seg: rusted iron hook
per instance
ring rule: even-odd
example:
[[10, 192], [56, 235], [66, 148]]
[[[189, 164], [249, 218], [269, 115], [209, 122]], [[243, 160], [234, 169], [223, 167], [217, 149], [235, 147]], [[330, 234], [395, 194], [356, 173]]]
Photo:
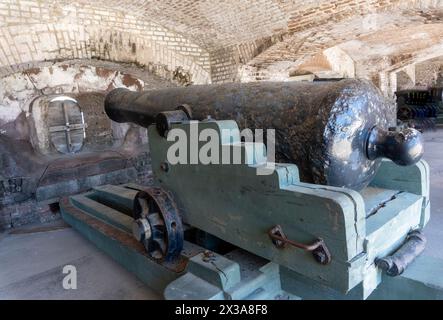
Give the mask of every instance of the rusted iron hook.
[[306, 244], [298, 242], [288, 239], [285, 235], [281, 226], [280, 225], [276, 225], [268, 231], [268, 235], [269, 235], [274, 245], [278, 248], [282, 249], [286, 247], [286, 245], [290, 245], [295, 247], [312, 253], [316, 261], [322, 265], [326, 265], [330, 263], [332, 259], [331, 255], [323, 239], [320, 238], [311, 244]]

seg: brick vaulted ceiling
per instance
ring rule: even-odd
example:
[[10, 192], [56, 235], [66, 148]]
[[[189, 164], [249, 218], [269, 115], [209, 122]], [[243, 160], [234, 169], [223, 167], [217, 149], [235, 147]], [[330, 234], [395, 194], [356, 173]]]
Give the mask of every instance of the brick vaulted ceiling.
[[[374, 73], [392, 70], [440, 54], [443, 32], [443, 0], [240, 0], [95, 0], [58, 1], [44, 0], [0, 0], [0, 61], [2, 65], [20, 65], [36, 60], [95, 57], [112, 60], [134, 61], [144, 64], [148, 61], [165, 64], [173, 68], [182, 65], [191, 70], [202, 83], [210, 79], [214, 82], [238, 80], [254, 80], [267, 78], [267, 71], [288, 75], [304, 65], [315, 62], [314, 58], [329, 48], [337, 48], [355, 64], [356, 74], [371, 78]], [[116, 49], [116, 31], [121, 43], [127, 42], [132, 44], [124, 48]], [[60, 33], [53, 36], [49, 32]], [[367, 67], [369, 61], [373, 67]]]
[[[254, 0], [161, 0], [144, 0], [140, 1], [126, 0], [99, 0], [94, 2], [96, 6], [111, 8], [115, 10], [123, 10], [127, 13], [144, 17], [185, 36], [200, 46], [210, 51], [232, 45], [256, 40], [286, 30], [291, 17], [291, 13], [295, 7], [306, 7], [310, 4], [322, 2], [320, 1]], [[92, 3], [86, 0], [74, 1], [84, 3]]]

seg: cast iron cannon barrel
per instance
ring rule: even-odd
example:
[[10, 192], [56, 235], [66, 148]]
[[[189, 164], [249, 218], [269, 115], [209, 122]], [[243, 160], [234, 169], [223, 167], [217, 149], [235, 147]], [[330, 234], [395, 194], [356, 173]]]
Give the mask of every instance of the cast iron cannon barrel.
[[142, 92], [132, 92], [126, 89], [115, 89], [106, 96], [105, 107], [107, 115], [113, 120], [119, 122], [132, 122], [146, 127], [155, 122], [158, 114], [176, 109], [180, 106], [189, 106], [191, 113], [187, 107], [183, 109], [196, 120], [203, 120], [209, 117], [218, 120], [235, 120], [241, 129], [275, 129], [276, 143], [275, 148], [277, 161], [295, 163], [299, 168], [301, 181], [350, 188], [357, 190], [364, 188], [374, 177], [383, 157], [389, 158], [399, 165], [410, 165], [416, 163], [423, 155], [423, 145], [420, 133], [413, 129], [396, 130], [396, 109], [394, 104], [388, 102], [371, 83], [359, 80], [346, 79], [339, 81], [311, 82], [272, 82], [232, 83], [213, 85], [200, 85], [153, 90]]

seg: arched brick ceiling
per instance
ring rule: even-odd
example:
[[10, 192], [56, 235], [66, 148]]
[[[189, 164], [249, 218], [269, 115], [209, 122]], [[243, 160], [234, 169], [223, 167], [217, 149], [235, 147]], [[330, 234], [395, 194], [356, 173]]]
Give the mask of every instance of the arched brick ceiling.
[[[148, 0], [142, 1], [122, 0], [95, 0], [94, 6], [116, 10], [144, 17], [185, 36], [207, 50], [213, 50], [231, 45], [251, 41], [278, 33], [286, 30], [291, 17], [291, 13], [295, 7], [304, 8], [314, 3], [324, 2], [326, 1], [268, 0], [225, 0], [221, 1], [209, 0]], [[78, 0], [74, 2], [87, 4], [92, 2], [85, 0]]]
[[[155, 63], [170, 66], [174, 69], [185, 61], [189, 69], [196, 70], [203, 82], [210, 75], [214, 82], [235, 80], [240, 66], [246, 64], [251, 75], [267, 70], [290, 72], [325, 50], [355, 40], [364, 41], [364, 37], [390, 30], [419, 26], [430, 23], [438, 25], [442, 23], [443, 0], [341, 0], [337, 1], [321, 0], [187, 0], [96, 0], [92, 2], [88, 0], [1, 0], [0, 5], [0, 37], [5, 39], [0, 45], [4, 50], [3, 55], [11, 54], [17, 58], [10, 59], [16, 64], [26, 63], [33, 59], [89, 58], [99, 51], [98, 58], [131, 61], [144, 64], [154, 56]], [[29, 25], [33, 26], [29, 31], [36, 32], [34, 26], [45, 29], [45, 23], [57, 33], [60, 27], [62, 32], [50, 54], [38, 46], [40, 42], [39, 35], [29, 41], [24, 34], [17, 38], [11, 34], [11, 28], [19, 28], [23, 31]], [[8, 48], [16, 41], [21, 41], [30, 48], [28, 52], [13, 52]], [[128, 46], [119, 48], [115, 35], [119, 37], [123, 34], [124, 41], [135, 44], [135, 50]], [[65, 28], [72, 25], [76, 31], [73, 35]], [[111, 45], [111, 54], [103, 51]], [[159, 50], [165, 53], [166, 57], [158, 54]], [[383, 37], [377, 37], [378, 41], [384, 42]], [[2, 58], [0, 49], [0, 61], [9, 59]]]
[[[340, 14], [330, 8], [321, 13], [313, 9], [293, 16], [289, 25], [289, 29], [283, 40], [250, 60], [244, 69], [248, 69], [249, 76], [254, 73], [261, 79], [276, 77], [280, 78], [296, 71], [298, 67], [307, 63], [324, 50], [356, 40], [362, 45], [351, 56], [363, 58], [370, 54], [377, 56], [375, 51], [366, 53], [366, 49], [370, 50], [370, 46], [365, 46], [365, 39], [371, 39], [381, 47], [387, 46], [396, 53], [401, 60], [402, 48], [408, 52], [424, 49], [407, 40], [408, 33], [401, 30], [412, 30], [419, 29], [424, 25], [422, 36], [433, 28], [432, 36], [436, 42], [440, 41], [440, 37], [443, 33], [443, 1], [434, 0], [430, 1], [367, 1], [373, 5], [356, 8], [350, 6], [354, 11], [344, 8]], [[284, 69], [276, 70], [275, 65], [283, 65]], [[379, 49], [378, 58], [384, 55], [383, 51]], [[435, 27], [427, 28], [426, 24], [433, 24]], [[310, 17], [314, 21], [309, 22], [306, 16]], [[292, 22], [297, 16], [300, 20]], [[410, 43], [406, 50], [405, 43]], [[417, 33], [416, 37], [420, 38], [420, 33]], [[379, 66], [375, 66], [375, 70], [379, 70]], [[269, 69], [275, 75], [270, 75]], [[372, 64], [378, 60], [371, 60]], [[418, 44], [421, 41], [414, 41]], [[388, 67], [385, 62], [384, 67]]]
[[160, 74], [171, 73], [179, 67], [183, 67], [193, 75], [193, 80], [197, 83], [206, 83], [210, 78], [209, 73], [210, 69], [208, 52], [186, 38], [142, 16], [125, 12], [125, 6], [114, 9], [94, 3], [75, 1], [9, 0], [0, 2], [0, 77], [38, 66], [41, 62], [77, 59], [95, 59], [122, 62], [131, 62], [149, 69], [159, 70]]
[[[280, 67], [289, 68], [289, 73], [324, 50], [357, 39], [364, 42], [363, 37], [378, 34], [375, 38], [381, 45], [385, 43], [384, 36], [388, 37], [403, 28], [431, 23], [438, 25], [442, 23], [443, 0], [369, 0], [365, 1], [353, 0], [334, 1], [320, 0], [303, 1], [299, 0], [226, 0], [222, 1], [204, 0], [167, 0], [127, 1], [110, 0], [106, 1], [98, 0], [95, 4], [120, 10], [124, 8], [130, 12], [155, 22], [182, 35], [209, 52], [212, 73], [215, 81], [225, 81], [234, 80], [239, 66], [246, 63], [253, 67], [251, 73], [266, 69], [275, 74]], [[402, 47], [400, 42], [394, 41], [391, 46]], [[397, 56], [401, 59], [401, 50], [397, 49]], [[412, 45], [407, 51], [415, 51]], [[364, 51], [360, 51], [360, 55], [365, 55]], [[217, 73], [223, 75], [217, 79]], [[380, 66], [386, 66], [385, 61]], [[372, 62], [377, 62], [376, 57]]]
[[398, 13], [409, 20], [441, 21], [441, 15], [435, 9], [443, 6], [443, 2], [439, 0], [346, 0], [339, 1], [321, 0], [227, 0], [220, 1], [208, 0], [146, 0], [142, 1], [124, 0], [97, 0], [92, 3], [87, 0], [80, 0], [74, 1], [60, 0], [55, 2], [68, 4], [74, 2], [79, 4], [90, 5], [97, 8], [106, 8], [116, 11], [141, 17], [159, 24], [168, 29], [181, 34], [203, 48], [212, 51], [217, 49], [252, 41], [277, 34], [296, 34], [319, 28], [319, 32], [328, 30], [335, 25], [345, 22], [354, 18], [361, 22], [360, 26], [353, 29], [353, 34], [357, 36], [366, 31], [364, 24], [372, 24], [370, 15], [383, 14], [395, 17]]
[[433, 23], [428, 24], [416, 25], [402, 28], [391, 28], [344, 43], [338, 46], [344, 51], [355, 61], [357, 68], [357, 75], [361, 76], [365, 76], [367, 71], [378, 72], [387, 70], [392, 71], [410, 64], [430, 59], [443, 54], [443, 24]]

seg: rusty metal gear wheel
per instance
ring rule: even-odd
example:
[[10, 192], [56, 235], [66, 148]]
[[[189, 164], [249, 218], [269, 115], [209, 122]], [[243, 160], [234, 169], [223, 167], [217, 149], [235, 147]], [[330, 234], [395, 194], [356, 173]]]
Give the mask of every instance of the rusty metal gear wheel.
[[143, 243], [149, 255], [155, 260], [166, 261], [172, 260], [180, 255], [183, 247], [183, 229], [182, 222], [175, 203], [172, 198], [167, 192], [160, 188], [152, 187], [145, 188], [137, 193], [134, 204], [133, 216], [134, 220], [133, 233], [136, 239]]

